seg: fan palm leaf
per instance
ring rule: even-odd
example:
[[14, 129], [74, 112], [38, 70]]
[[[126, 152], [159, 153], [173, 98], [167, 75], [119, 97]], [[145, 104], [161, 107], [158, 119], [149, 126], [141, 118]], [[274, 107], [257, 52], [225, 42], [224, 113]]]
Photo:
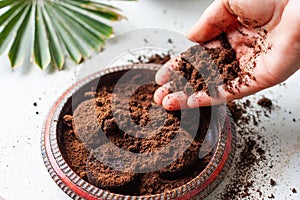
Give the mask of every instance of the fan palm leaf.
[[99, 50], [104, 44], [105, 40], [113, 34], [113, 30], [111, 26], [106, 23], [109, 21], [116, 21], [126, 18], [120, 14], [120, 9], [106, 3], [89, 0], [0, 0], [0, 37], [0, 56], [8, 49], [8, 55], [12, 68], [22, 64], [28, 55], [28, 50], [32, 52], [35, 63], [42, 69], [46, 68], [50, 64], [58, 69], [62, 69], [64, 65], [66, 56], [73, 60], [75, 63], [79, 63], [89, 57], [94, 50]]

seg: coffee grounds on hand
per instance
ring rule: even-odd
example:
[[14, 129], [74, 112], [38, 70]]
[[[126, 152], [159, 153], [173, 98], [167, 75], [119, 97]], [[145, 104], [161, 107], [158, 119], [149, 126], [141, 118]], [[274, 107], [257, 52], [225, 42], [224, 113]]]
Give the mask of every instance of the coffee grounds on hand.
[[[239, 88], [242, 84], [247, 85], [246, 77], [254, 79], [249, 72], [242, 70], [236, 57], [236, 53], [229, 43], [225, 32], [216, 39], [221, 43], [220, 47], [214, 48], [208, 48], [201, 45], [195, 45], [180, 55], [181, 59], [176, 60], [177, 64], [175, 70], [171, 71], [171, 80], [175, 83], [171, 90], [172, 92], [183, 91], [189, 96], [193, 93], [198, 91], [202, 91], [213, 97], [218, 97], [218, 93], [217, 86], [224, 85], [224, 90], [233, 94], [239, 92]], [[233, 85], [231, 81], [238, 80], [238, 85]]]

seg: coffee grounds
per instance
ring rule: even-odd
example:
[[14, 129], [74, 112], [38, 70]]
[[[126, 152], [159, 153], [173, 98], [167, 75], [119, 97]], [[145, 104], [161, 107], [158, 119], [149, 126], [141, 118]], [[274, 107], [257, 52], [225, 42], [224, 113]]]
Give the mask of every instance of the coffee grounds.
[[[175, 71], [171, 71], [171, 79], [175, 82], [169, 92], [184, 91], [188, 96], [197, 91], [202, 91], [213, 97], [217, 97], [218, 93], [217, 86], [223, 85], [224, 90], [233, 94], [239, 92], [239, 88], [242, 84], [248, 86], [249, 79], [256, 80], [251, 74], [251, 70], [256, 67], [256, 58], [263, 53], [267, 53], [271, 49], [271, 45], [267, 44], [265, 41], [268, 32], [262, 31], [260, 35], [253, 38], [254, 43], [248, 42], [248, 48], [252, 49], [252, 56], [250, 57], [246, 66], [241, 67], [236, 59], [235, 53], [228, 42], [225, 34], [223, 34], [217, 39], [221, 42], [221, 47], [212, 49], [206, 48], [200, 45], [196, 45], [181, 55], [181, 59], [176, 60], [178, 65], [175, 66]], [[224, 200], [245, 198], [252, 199], [256, 197], [253, 193], [255, 192], [261, 197], [263, 193], [258, 189], [254, 190], [253, 184], [255, 180], [254, 173], [260, 163], [266, 165], [267, 148], [264, 140], [259, 133], [257, 127], [260, 121], [261, 113], [263, 113], [265, 117], [269, 117], [268, 112], [259, 110], [254, 113], [250, 113], [247, 109], [252, 107], [247, 99], [244, 103], [238, 104], [234, 102], [227, 103], [233, 117], [234, 122], [237, 128], [237, 134], [239, 139], [238, 150], [239, 153], [235, 160], [236, 165], [234, 168], [235, 174], [230, 179], [230, 183], [226, 185], [225, 191], [219, 195], [219, 198]], [[270, 114], [272, 103], [269, 99], [263, 99], [258, 103], [263, 107], [267, 108]], [[232, 80], [237, 80], [238, 85], [232, 85]], [[254, 129], [249, 125], [254, 125]], [[240, 34], [246, 34], [240, 31]]]
[[272, 101], [269, 99], [265, 97], [261, 98], [257, 103], [259, 105], [263, 107], [268, 108], [270, 109], [272, 106]]
[[270, 184], [271, 186], [275, 186], [276, 185], [276, 181], [272, 179], [270, 179]]
[[[153, 82], [133, 95], [128, 107], [128, 102], [122, 102], [122, 98], [118, 100], [117, 114], [113, 117], [111, 110], [111, 93], [107, 92], [112, 90], [105, 88], [100, 88], [96, 98], [81, 103], [74, 112], [73, 117], [73, 125], [75, 134], [82, 142], [90, 146], [86, 151], [91, 150], [90, 157], [82, 159], [87, 161], [87, 165], [84, 171], [87, 175], [88, 181], [98, 187], [122, 194], [139, 195], [160, 193], [178, 186], [182, 185], [193, 178], [202, 171], [209, 161], [210, 155], [201, 160], [198, 157], [200, 147], [210, 122], [201, 118], [201, 129], [197, 130], [197, 134], [194, 141], [192, 137], [185, 130], [178, 130], [178, 125], [182, 122], [184, 128], [185, 122], [180, 120], [181, 115], [192, 116], [196, 109], [187, 110], [182, 114], [178, 111], [167, 111], [167, 118], [165, 119], [163, 114], [159, 114], [162, 108], [158, 106], [154, 108], [155, 115], [156, 119], [161, 120], [163, 126], [155, 129], [151, 128], [153, 136], [147, 137], [147, 132], [142, 130], [138, 132], [133, 128], [124, 132], [118, 127], [128, 123], [128, 119], [117, 120], [116, 118], [121, 117], [118, 113], [130, 112], [132, 119], [139, 125], [138, 128], [142, 128], [148, 124], [151, 118], [147, 116], [151, 107], [140, 101], [144, 98], [145, 102], [153, 99], [153, 93], [157, 87]], [[155, 151], [169, 144], [176, 135], [185, 135], [180, 139], [175, 141], [175, 148], [154, 155], [155, 159], [152, 163], [154, 166], [156, 161], [160, 163], [164, 162], [163, 156], [175, 161], [156, 172], [162, 180], [159, 185], [155, 185], [151, 178], [147, 183], [137, 184], [149, 173], [139, 174], [138, 179], [135, 174], [126, 172], [134, 170], [130, 167], [137, 167], [134, 165], [124, 169], [125, 172], [117, 171], [107, 166], [98, 160], [96, 155], [101, 156], [103, 163], [107, 159], [111, 161], [111, 157], [117, 158], [119, 156], [125, 157], [130, 163], [133, 163], [132, 158], [121, 155], [116, 155], [108, 149], [97, 154], [97, 147], [103, 145], [104, 137], [101, 137], [101, 129], [109, 139], [115, 145], [125, 150], [138, 153], [142, 153]], [[140, 163], [139, 167], [143, 171], [151, 170], [149, 163], [142, 160], [136, 160], [135, 163]], [[70, 146], [66, 148], [68, 158], [77, 151], [69, 150]], [[64, 116], [66, 126], [69, 126], [70, 115]], [[137, 133], [142, 133], [145, 138], [137, 138]], [[193, 170], [196, 166], [202, 166], [196, 172]], [[127, 83], [123, 88], [130, 87], [132, 83]], [[181, 151], [185, 153], [176, 159]], [[144, 96], [139, 92], [143, 91], [146, 95]], [[153, 130], [158, 130], [154, 135]], [[116, 121], [122, 123], [117, 125]], [[132, 79], [134, 83], [137, 80]], [[118, 162], [118, 159], [112, 162]], [[189, 130], [192, 128], [187, 126]], [[80, 174], [83, 172], [76, 172]], [[190, 147], [185, 150], [189, 145]]]
[[[225, 187], [224, 191], [218, 194], [218, 199], [224, 200], [253, 199], [262, 198], [262, 195], [266, 195], [266, 191], [262, 191], [260, 186], [256, 185], [257, 176], [263, 175], [265, 178], [269, 175], [264, 171], [259, 171], [263, 165], [272, 169], [273, 165], [269, 163], [270, 154], [268, 145], [259, 132], [259, 128], [257, 127], [262, 117], [269, 117], [265, 115], [261, 115], [262, 111], [260, 109], [253, 106], [250, 100], [246, 99], [241, 101], [233, 101], [228, 103], [227, 105], [231, 113], [236, 128], [237, 140], [237, 152], [232, 169], [233, 176], [230, 177]], [[270, 177], [269, 182], [271, 187], [276, 185], [276, 181]], [[268, 196], [274, 198], [274, 197]]]
[[272, 194], [267, 197], [270, 199], [274, 199], [276, 197]]
[[297, 190], [294, 188], [291, 189], [292, 193], [297, 193]]
[[[85, 169], [86, 167], [87, 159], [89, 155], [89, 151], [85, 148], [85, 146], [81, 141], [81, 140], [76, 137], [74, 131], [72, 130], [72, 126], [67, 125], [69, 122], [64, 121], [65, 127], [64, 125], [62, 137], [63, 141], [63, 147], [64, 145], [63, 151], [66, 155], [68, 159], [65, 160], [68, 162], [69, 166], [72, 166], [72, 168], [83, 180], [88, 181]], [[67, 115], [69, 119], [69, 116], [71, 115]]]
[[[148, 58], [147, 62], [145, 63], [148, 63], [163, 64], [170, 60], [171, 56], [169, 54], [165, 55], [162, 55], [156, 54]], [[143, 60], [139, 59], [141, 62], [142, 64], [142, 61]]]
[[113, 192], [122, 194], [126, 194], [126, 191], [133, 190], [136, 186], [137, 188], [137, 175], [133, 173], [113, 170], [104, 164], [100, 162], [97, 158], [100, 154], [95, 149], [90, 155], [87, 162], [86, 173], [87, 173], [88, 181], [92, 183], [94, 185], [100, 188]]
[[171, 55], [169, 54], [156, 54], [149, 56], [144, 56], [146, 55], [139, 56], [134, 60], [129, 60], [127, 61], [133, 64], [141, 64], [139, 63], [150, 64], [152, 63], [157, 64], [164, 64], [170, 60], [171, 59]]
[[[127, 84], [120, 85], [125, 94], [131, 94], [130, 100], [113, 95], [114, 85], [103, 86], [97, 89], [97, 92], [88, 92], [84, 94], [85, 99], [89, 98], [78, 105], [73, 114], [68, 114], [63, 116], [64, 125], [63, 140], [65, 156], [73, 170], [85, 180], [100, 188], [121, 194], [130, 195], [141, 195], [162, 193], [182, 185], [193, 179], [206, 167], [213, 153], [208, 151], [203, 159], [198, 157], [199, 152], [210, 122], [210, 116], [211, 108], [201, 108], [179, 111], [167, 111], [153, 102], [153, 93], [159, 86], [152, 82], [145, 84], [138, 88], [132, 93], [132, 87], [141, 80], [154, 80], [155, 71], [137, 71]], [[153, 153], [155, 160], [148, 162], [142, 159], [134, 160], [124, 154], [119, 154], [106, 147], [111, 142], [117, 147], [128, 152], [137, 153]], [[113, 169], [120, 166], [119, 159], [112, 159], [118, 157], [128, 161], [122, 171]], [[151, 167], [162, 163], [164, 167], [154, 171]], [[172, 142], [174, 147], [160, 151], [163, 147], [167, 147]], [[145, 173], [132, 173], [136, 167]], [[106, 160], [113, 164], [114, 168], [106, 165]]]
[[[199, 45], [193, 46], [185, 52], [181, 54], [181, 59], [177, 59], [177, 65], [174, 71], [171, 72], [171, 78], [174, 82], [174, 86], [170, 91], [174, 92], [183, 90], [188, 96], [197, 91], [204, 91], [209, 95], [214, 97], [218, 96], [217, 86], [224, 85], [224, 90], [233, 94], [239, 91], [239, 88], [241, 84], [247, 85], [246, 77], [254, 78], [251, 74], [241, 69], [235, 53], [228, 41], [225, 33], [217, 38], [220, 42], [222, 46], [215, 48], [209, 48]], [[237, 78], [239, 85], [233, 85], [232, 81]]]

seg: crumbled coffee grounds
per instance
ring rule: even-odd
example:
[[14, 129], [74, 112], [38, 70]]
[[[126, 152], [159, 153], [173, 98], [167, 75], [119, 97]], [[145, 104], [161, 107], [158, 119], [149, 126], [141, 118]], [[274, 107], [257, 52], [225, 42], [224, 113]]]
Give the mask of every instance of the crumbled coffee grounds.
[[131, 63], [136, 64], [143, 63], [148, 64], [152, 63], [157, 64], [164, 64], [168, 61], [170, 60], [171, 56], [169, 53], [168, 54], [164, 54], [160, 55], [161, 54], [155, 54], [151, 56], [139, 56], [135, 59], [137, 60], [127, 60]]
[[149, 63], [162, 64], [166, 63], [169, 59], [170, 61], [171, 56], [169, 54], [165, 55], [162, 55], [156, 54], [152, 56], [151, 56], [146, 63]]
[[[137, 174], [130, 172], [117, 171], [112, 169], [101, 162], [96, 158], [100, 155], [99, 154], [96, 149], [95, 151], [94, 149], [89, 156], [87, 163], [86, 171], [89, 183], [90, 182], [97, 187], [117, 193], [126, 194], [126, 191], [130, 190], [134, 190], [135, 187], [137, 187], [137, 178], [138, 178]], [[109, 155], [112, 156], [114, 155]]]
[[272, 179], [270, 179], [270, 184], [271, 186], [275, 186], [276, 185], [276, 181]]
[[72, 127], [72, 123], [73, 117], [70, 115], [65, 115], [63, 118], [64, 123], [69, 127]]
[[265, 97], [261, 98], [257, 103], [259, 105], [266, 108], [271, 108], [272, 106], [272, 101], [269, 99]]
[[274, 199], [276, 197], [272, 194], [267, 197], [270, 199]]
[[[235, 52], [229, 43], [225, 34], [220, 34], [222, 35], [216, 39], [220, 41], [221, 46], [216, 48], [207, 48], [203, 46], [199, 45], [194, 46], [189, 49], [185, 52], [181, 54], [181, 59], [177, 59], [178, 66], [175, 67], [175, 71], [171, 71], [171, 78], [174, 82], [174, 87], [170, 90], [175, 91], [184, 91], [187, 95], [191, 95], [193, 93], [197, 91], [204, 91], [209, 95], [214, 97], [218, 96], [218, 92], [216, 89], [216, 87], [223, 84], [225, 90], [233, 94], [239, 91], [239, 87], [242, 83], [247, 85], [246, 77], [254, 78], [246, 71], [241, 69], [238, 60], [237, 61]], [[232, 82], [234, 79], [238, 79], [239, 85], [233, 85]]]
[[229, 183], [227, 183], [223, 192], [218, 195], [218, 198], [222, 200], [237, 200], [242, 198], [249, 199], [254, 199], [258, 196], [262, 196], [264, 192], [254, 186], [256, 181], [255, 174], [258, 170], [260, 165], [267, 165], [267, 154], [268, 148], [267, 148], [263, 137], [261, 137], [257, 128], [256, 124], [260, 122], [260, 117], [265, 117], [253, 112], [254, 108], [250, 101], [246, 99], [247, 100], [241, 101], [233, 101], [228, 103], [228, 107], [232, 115], [233, 120], [236, 127], [237, 139], [238, 137], [237, 146], [237, 152], [234, 163], [232, 169], [234, 176], [229, 178]]
[[294, 188], [291, 189], [292, 193], [297, 193], [297, 190]]
[[[96, 98], [84, 101], [75, 110], [73, 116], [67, 115], [63, 117], [66, 127], [71, 129], [65, 135], [66, 152], [68, 158], [78, 174], [83, 174], [87, 177], [88, 181], [98, 187], [122, 194], [139, 195], [160, 193], [183, 184], [192, 179], [203, 170], [211, 158], [209, 153], [204, 159], [198, 158], [199, 151], [206, 132], [208, 128], [210, 117], [206, 117], [210, 110], [206, 108], [200, 109], [193, 109], [182, 111], [166, 111], [160, 106], [153, 104], [153, 94], [158, 86], [153, 83], [150, 83], [143, 86], [132, 95], [129, 103], [122, 99], [117, 99], [116, 113], [112, 114], [112, 88], [108, 87], [99, 88]], [[103, 148], [101, 152], [98, 149], [106, 145], [104, 136], [108, 137], [110, 141], [116, 146], [127, 151], [138, 153], [154, 152], [154, 159], [149, 167], [149, 162], [140, 159], [133, 161], [132, 158], [122, 154], [116, 154], [109, 148]], [[117, 171], [104, 164], [106, 160], [114, 163], [114, 166], [121, 164], [119, 159], [111, 160], [112, 157], [125, 159], [130, 163], [140, 163], [137, 165], [124, 165], [124, 171]], [[122, 87], [126, 91], [130, 91], [132, 84], [140, 78], [147, 79], [147, 75], [154, 79], [154, 72], [148, 71], [141, 76], [138, 75], [132, 78], [132, 82], [127, 83]], [[199, 124], [191, 126], [191, 123], [198, 122], [189, 117], [187, 121], [184, 116], [195, 116], [193, 113], [200, 110], [200, 124], [201, 128], [198, 129]], [[165, 167], [150, 173], [146, 172], [151, 170], [151, 166], [166, 162]], [[157, 153], [155, 152], [174, 141], [175, 148], [167, 149]], [[130, 122], [130, 118], [137, 125], [135, 129], [133, 123], [125, 133], [120, 127], [126, 127]], [[146, 182], [143, 181], [145, 176], [158, 176], [159, 180], [151, 178]], [[146, 173], [137, 174], [131, 173], [137, 167]], [[151, 107], [155, 115], [155, 119], [148, 113]], [[194, 140], [190, 133], [192, 132], [198, 132]], [[128, 119], [123, 113], [129, 112]], [[72, 127], [69, 126], [71, 118], [73, 121]], [[184, 152], [182, 156], [177, 157], [180, 152]], [[96, 158], [101, 155], [101, 162]], [[151, 131], [146, 130], [148, 124]], [[86, 166], [81, 165], [87, 160]], [[172, 141], [176, 135], [178, 139]], [[168, 164], [168, 160], [172, 160], [171, 164]], [[179, 125], [185, 129], [179, 129]], [[72, 138], [74, 142], [68, 142]], [[72, 137], [67, 136], [72, 133]], [[88, 145], [85, 150], [84, 145]], [[82, 156], [88, 156], [83, 159]], [[150, 124], [153, 120], [154, 124]], [[164, 160], [164, 157], [169, 159]]]
[[[85, 100], [78, 105], [72, 114], [65, 114], [62, 118], [64, 126], [63, 139], [65, 156], [73, 170], [85, 180], [100, 188], [121, 194], [130, 195], [141, 195], [161, 193], [182, 185], [196, 177], [207, 165], [211, 158], [212, 154], [209, 150], [204, 158], [198, 158], [199, 151], [209, 126], [211, 108], [199, 108], [180, 111], [167, 111], [153, 102], [153, 93], [159, 86], [153, 83], [155, 72], [150, 70], [137, 70], [129, 80], [120, 84], [124, 94], [132, 94], [128, 100], [123, 95], [118, 96], [114, 84], [108, 85], [101, 85], [96, 92], [88, 92], [83, 95]], [[154, 159], [150, 161], [137, 157], [135, 161], [131, 156], [113, 151], [108, 145], [112, 144], [120, 149], [129, 152], [142, 154], [147, 153], [152, 153]], [[132, 92], [135, 85], [143, 80], [150, 80], [150, 82], [139, 87]], [[163, 164], [162, 168], [152, 170], [152, 166]], [[137, 168], [141, 173], [133, 173]], [[174, 147], [166, 148], [172, 143]], [[161, 62], [160, 58], [154, 62]], [[112, 163], [109, 167], [106, 163]], [[119, 170], [118, 166], [125, 170]]]
[[81, 140], [76, 137], [73, 130], [68, 126], [65, 126], [64, 129], [62, 136], [63, 142], [63, 146], [64, 146], [63, 150], [66, 154], [68, 163], [79, 176], [86, 181], [87, 181], [86, 170], [85, 172], [87, 160], [89, 153], [85, 146], [81, 141]]

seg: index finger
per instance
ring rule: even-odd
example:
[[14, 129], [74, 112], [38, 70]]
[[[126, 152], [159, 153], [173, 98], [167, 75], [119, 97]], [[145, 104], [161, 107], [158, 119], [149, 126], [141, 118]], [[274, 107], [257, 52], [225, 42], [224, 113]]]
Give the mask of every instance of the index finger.
[[181, 61], [181, 57], [179, 56], [178, 56], [171, 59], [160, 68], [157, 72], [155, 76], [155, 80], [157, 84], [162, 85], [168, 82], [170, 78], [171, 71], [172, 71], [177, 67], [179, 62]]

